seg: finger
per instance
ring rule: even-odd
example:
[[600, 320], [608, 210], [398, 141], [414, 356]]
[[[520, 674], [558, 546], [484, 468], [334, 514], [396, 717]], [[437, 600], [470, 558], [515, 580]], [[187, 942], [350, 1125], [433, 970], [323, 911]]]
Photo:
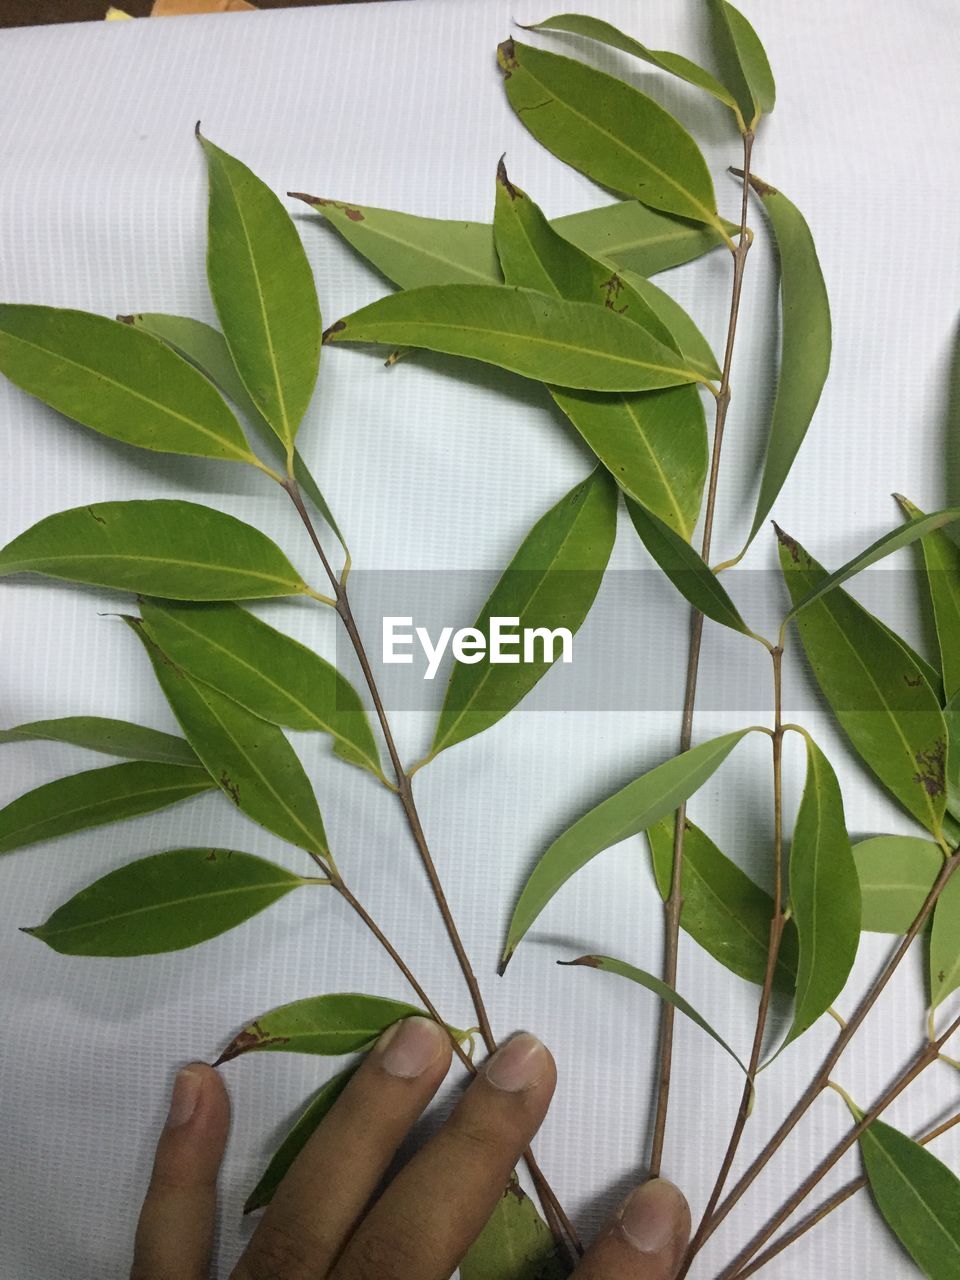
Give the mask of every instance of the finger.
[[401, 1172], [361, 1224], [333, 1273], [335, 1280], [447, 1280], [489, 1218], [516, 1163], [544, 1118], [557, 1081], [554, 1062], [546, 1048], [532, 1036], [520, 1034], [507, 1043], [489, 1060], [442, 1129]]
[[275, 1194], [234, 1274], [234, 1280], [261, 1280], [282, 1275], [325, 1278], [375, 1192], [399, 1145], [438, 1089], [449, 1068], [452, 1046], [445, 1030], [426, 1017], [412, 1017], [395, 1024], [384, 1033], [294, 1163]]
[[592, 1245], [574, 1274], [573, 1280], [674, 1280], [681, 1263], [691, 1231], [690, 1211], [683, 1194], [672, 1184], [660, 1178], [647, 1182], [632, 1193], [616, 1216]]
[[228, 1132], [230, 1109], [226, 1090], [218, 1073], [204, 1063], [194, 1063], [181, 1070], [176, 1078], [166, 1123], [157, 1146], [152, 1175], [137, 1227], [131, 1280], [207, 1280], [215, 1224], [216, 1182]]

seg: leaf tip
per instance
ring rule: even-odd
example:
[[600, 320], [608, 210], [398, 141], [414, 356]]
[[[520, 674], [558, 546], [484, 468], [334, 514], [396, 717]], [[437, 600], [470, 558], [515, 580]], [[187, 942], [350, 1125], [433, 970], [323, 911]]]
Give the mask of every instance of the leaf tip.
[[195, 137], [202, 142], [204, 141], [203, 137], [201, 133], [201, 121], [197, 120], [195, 124]]
[[780, 545], [788, 551], [793, 562], [798, 564], [799, 560], [799, 545], [796, 540], [786, 533], [775, 521], [771, 521], [777, 538]]
[[508, 176], [505, 161], [505, 153], [503, 153], [498, 162], [496, 178], [498, 183], [502, 186], [512, 200], [516, 200], [520, 198], [521, 193], [511, 182]]
[[512, 73], [519, 65], [516, 55], [515, 43], [512, 38], [508, 38], [498, 46], [497, 55], [498, 64], [503, 73], [505, 78], [509, 78]]
[[20, 927], [19, 931], [30, 936], [39, 938], [42, 925], [30, 927]]
[[119, 314], [115, 317], [118, 322], [128, 325], [134, 326], [138, 318], [137, 314], [126, 314], [128, 315]]
[[[767, 183], [752, 173], [748, 177], [750, 185], [760, 198], [779, 194], [778, 189]], [[743, 170], [730, 166], [728, 170], [734, 176], [742, 180], [745, 175]]]
[[514, 953], [514, 948], [508, 946], [503, 953], [497, 968], [497, 975], [503, 977], [506, 970]]
[[335, 335], [345, 330], [347, 326], [346, 321], [341, 319], [330, 326], [323, 332], [322, 339], [322, 343], [325, 345], [335, 340]]
[[601, 967], [599, 957], [592, 955], [584, 955], [573, 960], [567, 961], [557, 961], [558, 965], [569, 967], [577, 966], [598, 969]]

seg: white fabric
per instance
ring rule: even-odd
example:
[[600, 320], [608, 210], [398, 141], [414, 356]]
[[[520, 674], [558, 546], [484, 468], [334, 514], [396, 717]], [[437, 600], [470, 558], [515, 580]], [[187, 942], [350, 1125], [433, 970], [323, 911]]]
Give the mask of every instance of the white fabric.
[[[553, 216], [601, 202], [596, 188], [541, 150], [511, 115], [493, 58], [512, 21], [545, 17], [550, 5], [501, 0], [411, 2], [10, 31], [0, 38], [3, 152], [0, 186], [0, 295], [112, 313], [159, 309], [212, 318], [203, 272], [205, 181], [193, 123], [275, 186], [444, 217], [489, 218], [497, 156]], [[960, 267], [957, 233], [960, 28], [949, 0], [904, 7], [893, 0], [810, 0], [801, 7], [742, 0], [768, 47], [781, 98], [756, 147], [755, 168], [805, 210], [818, 243], [836, 323], [833, 373], [810, 439], [777, 508], [779, 520], [835, 564], [897, 520], [892, 489], [929, 508], [941, 503], [958, 458], [948, 396]], [[0, 867], [3, 1152], [0, 1169], [3, 1280], [95, 1280], [125, 1274], [132, 1229], [174, 1066], [213, 1053], [249, 1017], [299, 996], [345, 988], [405, 996], [402, 979], [334, 900], [303, 891], [202, 949], [144, 960], [66, 960], [20, 933], [89, 881], [139, 854], [187, 843], [231, 844], [297, 865], [297, 857], [214, 795], [161, 815], [10, 855]], [[583, 809], [674, 750], [679, 714], [521, 713], [440, 758], [417, 779], [424, 821], [499, 1031], [525, 1026], [545, 1036], [560, 1060], [560, 1091], [537, 1149], [562, 1198], [588, 1235], [639, 1175], [648, 1127], [657, 1005], [646, 993], [604, 975], [556, 970], [555, 959], [594, 948], [657, 968], [661, 919], [641, 840], [610, 850], [555, 899], [502, 981], [493, 972], [509, 903], [544, 844]], [[534, 519], [588, 469], [587, 453], [547, 410], [538, 388], [478, 367], [416, 358], [387, 373], [369, 353], [329, 350], [301, 441], [363, 569], [496, 569]], [[4, 384], [0, 388], [4, 541], [47, 513], [94, 500], [187, 495], [265, 527], [305, 571], [316, 572], [293, 516], [267, 482], [239, 468], [140, 453], [71, 425]], [[132, 638], [113, 617], [118, 597], [32, 580], [2, 584], [2, 722], [90, 712], [173, 726]], [[394, 800], [361, 772], [334, 761], [318, 738], [299, 739], [342, 867], [456, 1023], [472, 1017]], [[264, 1054], [226, 1068], [236, 1115], [223, 1181], [222, 1276], [247, 1232], [240, 1204], [293, 1111], [332, 1067], [320, 1060]], [[749, 264], [715, 545], [730, 554], [744, 535], [769, 394], [774, 294], [766, 241]], [[681, 1021], [666, 1170], [701, 1208], [728, 1134], [741, 1082], [728, 1060], [692, 1026]], [[913, 1268], [861, 1195], [775, 1264], [776, 1276], [908, 1277]], [[767, 751], [762, 740], [745, 744], [691, 808], [732, 855], [763, 878], [770, 831]], [[924, 1029], [919, 954], [897, 980], [836, 1074], [857, 1099], [870, 1100], [920, 1042]], [[696, 1275], [711, 1276], [849, 1124], [840, 1099], [826, 1095], [706, 1253]], [[725, 213], [735, 213], [737, 144], [721, 107], [617, 54], [594, 52], [596, 61], [655, 91], [704, 142]], [[384, 283], [312, 217], [301, 223], [329, 321], [382, 294]], [[685, 942], [680, 984], [730, 1040], [747, 1052], [756, 994]], [[584, 5], [652, 44], [708, 58], [699, 4], [594, 0]], [[764, 1075], [743, 1151], [754, 1150], [797, 1094], [837, 1031], [827, 1018]], [[857, 763], [821, 710], [805, 718], [840, 770], [853, 832], [913, 830]], [[730, 261], [722, 252], [661, 278], [721, 345]], [[2, 800], [103, 758], [36, 743], [3, 748]], [[633, 599], [639, 663], [682, 641], [685, 611], [668, 590]], [[956, 1076], [938, 1065], [895, 1106], [894, 1120], [912, 1132], [956, 1106]], [[262, 612], [331, 653], [334, 619], [289, 604]], [[713, 696], [745, 645], [709, 626], [702, 684]], [[412, 711], [396, 718], [404, 757], [423, 754], [430, 721]], [[921, 641], [901, 574], [885, 615]], [[865, 938], [856, 973], [865, 985], [888, 950], [885, 939]], [[637, 539], [624, 527], [614, 557], [620, 568], [645, 564]], [[733, 708], [697, 718], [701, 738], [741, 721]], [[803, 764], [793, 747], [786, 766], [788, 813], [798, 798]], [[808, 682], [794, 654], [788, 662], [788, 703]], [[771, 537], [762, 534], [748, 564], [773, 567]], [[957, 1160], [956, 1139], [936, 1148]]]

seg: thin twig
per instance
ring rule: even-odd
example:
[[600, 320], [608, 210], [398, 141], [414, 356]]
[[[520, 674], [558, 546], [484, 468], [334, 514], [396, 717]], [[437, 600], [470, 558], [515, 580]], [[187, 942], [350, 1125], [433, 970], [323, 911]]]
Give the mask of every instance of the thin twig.
[[[730, 378], [738, 320], [744, 268], [751, 241], [747, 221], [750, 165], [753, 135], [748, 132], [743, 135], [744, 172], [739, 241], [733, 252], [734, 266], [730, 309], [720, 388], [717, 396], [715, 425], [701, 548], [703, 559], [708, 561], [711, 548], [721, 454], [726, 418], [731, 396]], [[665, 929], [663, 979], [670, 986], [676, 988], [682, 904], [682, 878], [686, 806], [682, 804], [676, 814], [673, 865], [670, 892], [665, 905]], [[659, 1177], [663, 1156], [672, 1072], [674, 1025], [674, 1006], [663, 1002], [659, 1043], [659, 1084], [649, 1166], [650, 1177]], [[680, 753], [688, 750], [691, 744], [704, 620], [703, 613], [695, 612], [692, 617], [680, 738]]]

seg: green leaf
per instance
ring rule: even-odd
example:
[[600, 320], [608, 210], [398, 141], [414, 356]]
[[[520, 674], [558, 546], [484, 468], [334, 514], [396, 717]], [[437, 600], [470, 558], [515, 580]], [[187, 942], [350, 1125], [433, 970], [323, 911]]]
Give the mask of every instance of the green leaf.
[[244, 1212], [248, 1213], [264, 1207], [268, 1204], [298, 1156], [345, 1089], [357, 1068], [352, 1067], [333, 1077], [317, 1090], [277, 1149], [244, 1205]]
[[647, 305], [669, 332], [672, 341], [667, 343], [683, 353], [689, 365], [709, 378], [719, 381], [722, 375], [717, 359], [706, 338], [688, 312], [669, 294], [638, 273], [627, 269], [621, 269], [620, 276], [625, 286], [633, 290]]
[[313, 276], [297, 230], [280, 200], [251, 170], [198, 133], [207, 159], [210, 191], [209, 202], [207, 271], [213, 301], [237, 371], [253, 401], [289, 452], [314, 390], [319, 365], [322, 324]]
[[0, 577], [27, 572], [129, 592], [196, 600], [249, 599], [305, 594], [310, 590], [277, 546], [260, 531], [234, 517], [205, 506], [178, 500], [131, 500], [78, 507], [48, 516], [18, 536], [0, 550]]
[[878, 618], [873, 619], [901, 649], [907, 653], [911, 661], [920, 671], [933, 692], [938, 703], [942, 705], [944, 694], [942, 678], [938, 671], [901, 636], [884, 623]]
[[[960, 1182], [950, 1169], [928, 1150], [897, 1130], [876, 1119], [860, 1134], [859, 1143], [867, 1178], [878, 1208], [888, 1225], [924, 1274], [932, 1280], [955, 1280], [960, 1274]], [[852, 1108], [856, 1119], [861, 1121], [862, 1113]]]
[[[239, 408], [268, 451], [282, 466], [286, 466], [286, 448], [252, 401], [238, 373], [225, 338], [218, 330], [203, 322], [190, 318], [158, 313], [141, 313], [121, 318], [126, 322], [151, 333], [176, 350], [201, 371]], [[345, 540], [323, 495], [299, 452], [294, 450], [294, 474], [302, 491], [307, 495], [346, 551]]]
[[841, 790], [832, 766], [814, 742], [807, 738], [807, 776], [791, 845], [789, 867], [791, 912], [799, 938], [799, 957], [794, 1021], [785, 1044], [797, 1039], [826, 1012], [843, 989], [855, 961], [861, 930], [861, 905], [858, 876], [845, 821]]
[[683, 359], [626, 319], [592, 304], [568, 302], [531, 290], [501, 286], [453, 285], [424, 287], [386, 296], [338, 322], [325, 333], [325, 342], [367, 342], [418, 347], [490, 363], [535, 380], [594, 390], [640, 390], [703, 381], [702, 376], [684, 366]]
[[487, 1223], [461, 1262], [459, 1272], [460, 1280], [561, 1280], [570, 1274], [570, 1268], [558, 1252], [556, 1243], [533, 1203], [520, 1186], [514, 1173]]
[[378, 749], [361, 700], [351, 684], [325, 659], [235, 604], [196, 604], [142, 599], [141, 613], [146, 629], [163, 653], [177, 666], [197, 681], [210, 685], [260, 718], [295, 730], [327, 732], [333, 737], [337, 754], [383, 778]]
[[747, 541], [748, 547], [771, 511], [802, 444], [817, 407], [829, 370], [831, 351], [831, 318], [827, 293], [814, 242], [804, 216], [782, 193], [753, 177], [750, 182], [759, 193], [771, 224], [779, 258], [781, 311], [779, 373], [755, 515]]
[[707, 70], [683, 56], [667, 51], [650, 49], [604, 20], [583, 14], [563, 13], [523, 28], [537, 31], [554, 30], [581, 36], [594, 40], [632, 55], [696, 87], [704, 90], [733, 111], [741, 130], [744, 123], [737, 101], [729, 89]]
[[[682, 906], [681, 925], [694, 940], [728, 970], [760, 986], [765, 980], [771, 926], [774, 913], [774, 900], [730, 860], [699, 827], [687, 820], [685, 824], [684, 851], [681, 879]], [[665, 902], [669, 895], [672, 880], [675, 819], [671, 816], [647, 830], [658, 888]], [[795, 923], [788, 919], [783, 932], [774, 979], [775, 989], [792, 995], [796, 985], [798, 943]]]
[[693, 139], [679, 123], [654, 100], [620, 80], [577, 61], [508, 40], [499, 46], [498, 56], [509, 101], [520, 121], [546, 149], [595, 181], [625, 195], [633, 196], [662, 212], [678, 215], [721, 229], [712, 181], [703, 156]]
[[[960, 691], [960, 549], [950, 537], [940, 530], [935, 530], [920, 539], [937, 632], [945, 695], [950, 700]], [[895, 497], [910, 518], [920, 518], [925, 514], [900, 494]]]
[[[617, 489], [606, 472], [600, 467], [544, 514], [527, 534], [482, 609], [474, 626], [488, 637], [492, 618], [516, 620], [511, 630], [523, 635], [528, 629], [541, 628], [546, 634], [565, 627], [572, 635], [579, 629], [594, 601], [615, 540], [617, 517]], [[518, 635], [516, 663], [492, 663], [487, 655], [481, 663], [455, 663], [435, 732], [431, 755], [489, 728], [511, 710], [540, 681], [563, 650], [563, 641], [544, 634], [542, 644], [535, 647], [531, 660], [521, 651]]]
[[794, 606], [801, 641], [818, 684], [853, 746], [891, 793], [930, 831], [937, 835], [943, 819], [945, 800], [946, 725], [941, 709], [922, 672], [896, 638], [845, 591], [820, 589], [829, 576], [794, 539], [779, 531], [781, 566]]
[[889, 835], [867, 839], [852, 846], [860, 884], [862, 908], [861, 926], [864, 930], [902, 935], [907, 933], [924, 904], [943, 866], [943, 853], [936, 843], [922, 838]]
[[721, 76], [739, 104], [742, 117], [751, 131], [755, 130], [761, 115], [771, 113], [775, 104], [775, 84], [766, 54], [757, 34], [742, 13], [726, 0], [710, 0], [715, 17], [714, 34], [715, 50], [721, 65]]
[[38, 842], [153, 812], [213, 789], [214, 781], [194, 766], [148, 762], [130, 762], [94, 769], [54, 780], [18, 797], [0, 811], [0, 854]]
[[954, 874], [940, 893], [933, 915], [930, 945], [931, 1007], [935, 1009], [950, 995], [960, 987], [960, 877]]
[[146, 449], [260, 465], [249, 447], [238, 422], [217, 390], [185, 360], [148, 334], [109, 318], [85, 312], [39, 306], [4, 304], [0, 306], [0, 370], [19, 387], [69, 417], [106, 436]]
[[960, 813], [960, 694], [956, 694], [943, 708], [943, 715], [947, 730], [946, 793], [946, 803], [948, 811], [955, 817]]
[[[403, 288], [452, 283], [499, 283], [501, 277], [490, 224], [428, 218], [298, 193], [290, 193], [313, 207], [359, 253], [391, 281]], [[651, 209], [636, 201], [627, 200], [553, 219], [553, 229], [586, 252], [648, 276], [695, 259], [723, 243], [723, 233], [716, 228], [679, 220]], [[738, 230], [733, 223], [721, 223], [728, 235]]]
[[119, 720], [93, 716], [72, 716], [62, 718], [27, 722], [0, 732], [0, 743], [35, 740], [55, 741], [122, 758], [202, 767], [191, 747], [182, 739], [164, 732]]
[[717, 577], [700, 555], [685, 539], [654, 513], [628, 497], [626, 501], [628, 512], [636, 530], [647, 550], [675, 587], [693, 607], [710, 619], [745, 635], [752, 633]]
[[573, 966], [582, 966], [616, 974], [646, 988], [681, 1012], [703, 1030], [730, 1055], [746, 1074], [746, 1066], [730, 1046], [714, 1029], [701, 1014], [670, 986], [657, 977], [617, 959], [600, 955], [587, 955], [569, 963]]
[[556, 839], [542, 856], [524, 886], [512, 915], [500, 967], [502, 973], [520, 941], [562, 885], [599, 853], [628, 837], [648, 829], [674, 810], [702, 786], [750, 729], [744, 729], [713, 739], [667, 761], [643, 775], [590, 810]]
[[329, 857], [329, 849], [317, 800], [297, 754], [280, 729], [258, 717], [208, 685], [192, 678], [163, 653], [139, 619], [126, 619], [146, 649], [158, 681], [186, 737], [218, 787], [244, 814], [282, 838], [317, 855]]
[[302, 878], [272, 863], [243, 852], [206, 848], [185, 848], [158, 853], [122, 867], [95, 882], [55, 910], [44, 924], [24, 930], [63, 955], [92, 956], [139, 956], [183, 949], [208, 940], [237, 926], [305, 882]]
[[260, 1016], [242, 1029], [221, 1054], [217, 1065], [253, 1051], [294, 1052], [332, 1056], [347, 1054], [367, 1049], [386, 1028], [409, 1016], [425, 1016], [420, 1009], [401, 1001], [355, 993], [333, 993], [298, 1000], [276, 1008]]

